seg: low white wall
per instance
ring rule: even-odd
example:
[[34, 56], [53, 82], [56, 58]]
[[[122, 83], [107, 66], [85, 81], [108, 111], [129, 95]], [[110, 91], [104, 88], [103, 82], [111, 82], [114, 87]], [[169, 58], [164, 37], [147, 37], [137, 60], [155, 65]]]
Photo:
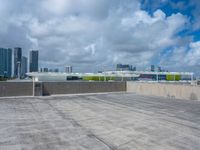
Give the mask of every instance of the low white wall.
[[150, 83], [145, 83], [131, 82], [127, 82], [127, 92], [133, 92], [137, 94], [153, 96], [158, 96], [172, 98], [178, 99], [195, 100], [200, 100], [200, 86], [184, 85], [172, 84], [168, 84]]

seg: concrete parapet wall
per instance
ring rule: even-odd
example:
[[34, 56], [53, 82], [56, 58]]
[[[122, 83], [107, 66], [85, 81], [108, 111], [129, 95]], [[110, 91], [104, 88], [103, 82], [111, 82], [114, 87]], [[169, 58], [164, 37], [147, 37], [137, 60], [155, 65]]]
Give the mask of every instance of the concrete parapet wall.
[[[86, 93], [90, 93], [113, 92], [119, 92], [124, 91], [131, 92], [143, 95], [167, 97], [170, 98], [182, 99], [191, 100], [200, 100], [200, 86], [183, 85], [173, 84], [169, 84], [149, 83], [127, 82], [85, 82], [82, 81], [78, 82], [40, 82], [35, 84], [35, 95], [37, 96], [48, 95], [71, 94]], [[32, 82], [0, 82], [0, 97], [19, 96], [32, 96], [33, 94], [33, 86]]]
[[85, 82], [79, 81], [81, 82], [44, 82], [42, 83], [43, 87], [43, 95], [51, 95], [64, 94], [68, 94], [85, 93], [91, 93], [108, 92], [115, 92], [126, 91], [126, 82]]
[[33, 88], [33, 84], [30, 82], [0, 82], [0, 97], [18, 96], [32, 96]]
[[36, 96], [50, 95], [65, 94], [70, 94], [87, 93], [91, 93], [110, 92], [117, 92], [126, 91], [126, 82], [85, 82], [79, 81], [81, 82], [37, 82], [35, 83], [34, 94], [33, 91], [33, 83], [31, 82], [0, 82], [0, 97], [20, 96], [32, 96], [33, 94]]
[[183, 85], [173, 84], [168, 84], [150, 83], [145, 83], [131, 82], [127, 82], [127, 92], [133, 92], [137, 94], [153, 96], [157, 96], [171, 98], [179, 99], [192, 100], [200, 100], [200, 86]]

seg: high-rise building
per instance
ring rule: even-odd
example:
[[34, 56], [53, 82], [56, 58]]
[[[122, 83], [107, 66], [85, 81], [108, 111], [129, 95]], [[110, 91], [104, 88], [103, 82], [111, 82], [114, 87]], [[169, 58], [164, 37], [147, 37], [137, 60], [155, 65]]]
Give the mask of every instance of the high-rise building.
[[153, 65], [151, 65], [151, 72], [155, 72], [155, 66]]
[[158, 72], [162, 72], [162, 70], [160, 66], [158, 66]]
[[22, 48], [17, 47], [15, 48], [14, 49], [14, 77], [16, 77], [20, 78], [21, 74], [21, 68], [22, 54]]
[[49, 69], [47, 68], [40, 68], [40, 72], [49, 72]]
[[30, 60], [29, 65], [29, 71], [32, 72], [38, 72], [38, 62], [39, 52], [36, 50], [32, 50], [31, 52], [30, 50], [30, 53], [29, 62]]
[[65, 72], [68, 73], [72, 73], [72, 66], [66, 66], [65, 68]]
[[134, 67], [133, 66], [132, 71], [136, 71], [136, 67]]
[[12, 75], [12, 49], [10, 49], [0, 48], [0, 76], [6, 77], [10, 78]]
[[133, 65], [125, 64], [117, 64], [116, 69], [118, 71], [136, 71], [136, 67], [131, 66]]
[[27, 57], [23, 56], [22, 58], [21, 71], [21, 77], [24, 78], [26, 77], [27, 70], [28, 60], [27, 62]]
[[57, 67], [55, 70], [54, 68], [54, 72], [59, 72], [59, 69]]

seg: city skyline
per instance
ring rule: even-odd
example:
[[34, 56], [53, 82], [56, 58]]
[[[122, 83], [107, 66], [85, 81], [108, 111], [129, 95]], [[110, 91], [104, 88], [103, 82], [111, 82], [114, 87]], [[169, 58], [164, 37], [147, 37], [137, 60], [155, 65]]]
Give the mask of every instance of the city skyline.
[[21, 1], [13, 2], [4, 0], [0, 0], [0, 22], [0, 47], [21, 47], [28, 56], [28, 50], [33, 49], [40, 49], [40, 67], [57, 68], [61, 65], [63, 69], [66, 64], [74, 67], [75, 72], [96, 72], [99, 70], [111, 70], [120, 63], [136, 65], [139, 70], [144, 70], [152, 64], [159, 66], [163, 66], [166, 70], [179, 71], [185, 71], [194, 72], [199, 75], [200, 57], [200, 40], [199, 35], [200, 31], [199, 10], [200, 2], [196, 0], [175, 1], [169, 0], [157, 0], [153, 1], [147, 0], [94, 0], [96, 1], [89, 0], [85, 1], [79, 0], [75, 2], [71, 0], [67, 0]]
[[[52, 67], [54, 66], [46, 67], [42, 67], [39, 63], [39, 51], [37, 50], [30, 50], [29, 53], [29, 57], [24, 56], [24, 55], [23, 51], [21, 47], [17, 47], [13, 48], [13, 50], [10, 48], [1, 48], [0, 46], [1, 53], [1, 57], [3, 58], [1, 62], [1, 72], [5, 72], [10, 75], [6, 75], [6, 77], [23, 78], [27, 77], [26, 73], [31, 72], [54, 72], [56, 73], [61, 72], [72, 73], [72, 66], [67, 65], [67, 67], [65, 64], [65, 67], [61, 66], [58, 66], [58, 68]], [[137, 71], [137, 68], [137, 67], [131, 64], [128, 64], [120, 63], [118, 64], [112, 64], [117, 68], [113, 68], [110, 70], [99, 70], [96, 72], [111, 71]], [[151, 64], [151, 66], [146, 67], [146, 69], [145, 70], [141, 70], [139, 69], [138, 71], [157, 72], [169, 72], [169, 70], [167, 70], [162, 66], [158, 66]], [[8, 66], [9, 67], [11, 71], [6, 70], [5, 67], [6, 66]], [[3, 63], [3, 61], [7, 61], [7, 63], [8, 64]], [[1, 73], [1, 76], [5, 74], [6, 73]], [[196, 75], [194, 76], [198, 78], [198, 75], [193, 74]], [[3, 66], [4, 67], [4, 71], [2, 71], [3, 70]], [[8, 62], [11, 61], [10, 64]], [[174, 71], [172, 72], [176, 72], [178, 71]], [[82, 72], [78, 72], [76, 73], [80, 73]], [[88, 72], [83, 72], [86, 73]], [[190, 72], [193, 73], [195, 72]]]
[[[37, 50], [30, 50], [29, 53], [29, 57], [24, 56], [23, 51], [21, 47], [15, 47], [13, 50], [13, 52], [11, 48], [0, 48], [2, 50], [1, 55], [3, 61], [7, 60], [8, 62], [7, 57], [11, 58], [8, 60], [10, 61], [9, 65], [10, 65], [11, 65], [10, 70], [11, 70], [8, 76], [6, 77], [12, 77], [16, 78], [21, 77], [23, 78], [26, 77], [26, 73], [31, 72], [59, 72], [72, 73], [72, 66], [65, 66], [63, 69], [61, 65], [57, 68], [51, 67], [41, 67], [39, 64], [39, 51]], [[116, 65], [116, 68], [111, 68], [113, 69], [108, 71], [136, 71], [137, 69], [137, 67], [132, 65], [133, 64], [125, 64], [119, 63], [121, 64], [113, 64]], [[155, 69], [155, 65], [151, 65], [150, 68], [148, 67], [144, 70], [142, 71], [150, 71], [152, 72], [157, 71], [154, 69], [153, 71], [152, 68], [153, 66]], [[157, 70], [159, 72], [169, 72], [160, 66], [157, 66]], [[5, 64], [1, 63], [1, 70], [3, 70], [2, 67], [4, 67]], [[98, 72], [107, 71], [105, 70], [99, 70]], [[9, 57], [7, 53], [11, 54], [10, 55]], [[5, 52], [6, 50], [6, 55], [5, 54], [4, 50]], [[58, 68], [62, 68], [61, 70]], [[4, 58], [5, 55], [6, 57]], [[8, 67], [8, 64], [5, 65], [7, 65]], [[13, 63], [12, 61], [13, 59]]]
[[31, 72], [38, 72], [39, 66], [39, 58], [38, 60], [39, 55], [39, 51], [37, 50], [30, 50], [29, 53], [29, 57], [26, 57], [23, 52], [23, 50], [21, 47], [9, 48], [4, 48], [0, 47], [0, 77], [13, 78], [19, 78], [23, 79], [27, 77], [26, 73]]

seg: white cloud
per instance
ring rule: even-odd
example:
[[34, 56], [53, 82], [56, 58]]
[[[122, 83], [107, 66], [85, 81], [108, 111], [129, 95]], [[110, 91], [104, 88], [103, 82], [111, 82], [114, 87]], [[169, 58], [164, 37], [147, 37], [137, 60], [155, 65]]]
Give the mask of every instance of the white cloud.
[[65, 13], [69, 12], [73, 6], [73, 1], [71, 0], [42, 0], [41, 5], [41, 6], [44, 10], [56, 15], [63, 15]]
[[166, 52], [163, 56], [161, 60], [161, 64], [166, 66], [168, 68], [173, 68], [174, 70], [187, 71], [191, 71], [196, 73], [199, 74], [199, 73], [197, 69], [200, 65], [200, 42], [192, 42], [187, 46], [177, 47], [172, 50], [173, 51]]
[[186, 55], [184, 59], [185, 63], [186, 64], [190, 66], [200, 65], [200, 42], [192, 42], [191, 44], [190, 42], [189, 48], [190, 48]]

